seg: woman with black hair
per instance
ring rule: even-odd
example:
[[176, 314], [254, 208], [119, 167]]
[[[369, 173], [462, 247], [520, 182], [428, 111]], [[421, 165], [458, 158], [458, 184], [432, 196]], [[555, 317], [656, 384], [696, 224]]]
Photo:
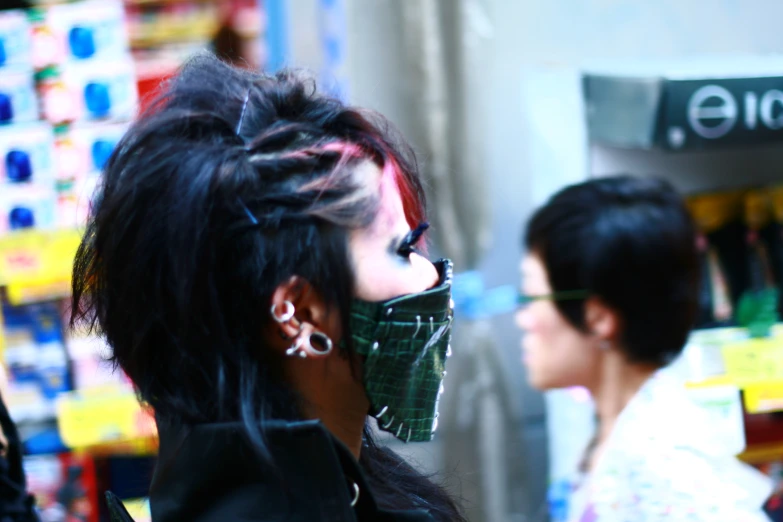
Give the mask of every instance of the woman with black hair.
[[[155, 409], [161, 451], [149, 497], [154, 522], [285, 521], [462, 521], [458, 508], [446, 493], [392, 452], [375, 444], [367, 415], [375, 416], [379, 428], [404, 441], [431, 440], [452, 325], [450, 262], [428, 262], [420, 247], [425, 229], [423, 194], [411, 151], [383, 118], [316, 93], [313, 83], [289, 73], [267, 76], [240, 71], [206, 55], [190, 60], [148, 112], [135, 122], [110, 158], [74, 268], [72, 322], [91, 321], [111, 345], [115, 362], [131, 377], [142, 399]], [[116, 520], [129, 520], [116, 500], [109, 500]]]
[[694, 227], [681, 199], [671, 185], [655, 179], [618, 177], [592, 180], [562, 189], [535, 213], [526, 230], [527, 253], [522, 262], [523, 295], [516, 321], [524, 331], [523, 354], [531, 385], [542, 390], [580, 386], [590, 390], [596, 407], [598, 429], [574, 481], [575, 489], [569, 505], [569, 522], [645, 522], [660, 521], [759, 522], [767, 520], [761, 507], [771, 491], [767, 480], [754, 470], [738, 462], [716, 437], [702, 411], [688, 400], [683, 384], [662, 370], [682, 352], [697, 312], [699, 271]]

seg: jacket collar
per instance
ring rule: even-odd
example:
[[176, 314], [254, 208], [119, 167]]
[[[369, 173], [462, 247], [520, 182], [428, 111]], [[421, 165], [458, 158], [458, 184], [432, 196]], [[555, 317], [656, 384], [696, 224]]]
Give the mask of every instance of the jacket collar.
[[[240, 423], [208, 424], [189, 426], [159, 426], [160, 444], [158, 464], [150, 491], [151, 516], [156, 522], [237, 520], [254, 521], [283, 519], [292, 521], [337, 520], [351, 521], [358, 520], [431, 520], [425, 512], [390, 513], [379, 510], [362, 471], [350, 451], [318, 421], [287, 422], [274, 421], [264, 424], [265, 443], [274, 459], [274, 466], [257, 453]], [[350, 506], [358, 488], [358, 497], [355, 506]]]

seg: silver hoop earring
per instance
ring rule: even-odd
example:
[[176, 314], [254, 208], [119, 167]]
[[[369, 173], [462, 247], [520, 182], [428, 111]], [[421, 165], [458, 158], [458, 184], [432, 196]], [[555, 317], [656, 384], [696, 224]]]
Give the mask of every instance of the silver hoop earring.
[[310, 334], [307, 340], [303, 344], [302, 349], [310, 355], [314, 357], [324, 357], [330, 354], [333, 349], [333, 341], [325, 334], [317, 331]]
[[287, 300], [285, 300], [281, 303], [285, 309], [282, 315], [277, 315], [277, 310], [278, 304], [273, 304], [270, 310], [271, 315], [274, 320], [278, 323], [282, 324], [288, 322], [294, 317], [295, 313], [295, 309], [294, 304]]

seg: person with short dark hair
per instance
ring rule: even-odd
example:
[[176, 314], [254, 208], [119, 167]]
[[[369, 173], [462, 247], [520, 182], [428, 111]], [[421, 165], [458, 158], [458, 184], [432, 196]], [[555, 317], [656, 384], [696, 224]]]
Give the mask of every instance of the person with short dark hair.
[[[149, 499], [154, 522], [307, 521], [462, 521], [462, 514], [444, 490], [376, 441], [367, 415], [377, 418], [377, 427], [406, 443], [432, 439], [452, 324], [450, 261], [430, 262], [424, 255], [425, 203], [417, 168], [409, 146], [383, 117], [320, 94], [311, 79], [289, 72], [267, 75], [241, 71], [205, 54], [189, 61], [142, 117], [132, 125], [108, 161], [88, 226], [74, 265], [72, 323], [88, 321], [99, 330], [113, 350], [114, 361], [131, 377], [142, 399], [154, 409], [160, 440], [160, 453]], [[114, 520], [130, 520], [120, 504], [110, 497]]]
[[536, 212], [528, 224], [524, 240], [527, 251], [521, 264], [523, 290], [516, 321], [523, 330], [523, 356], [531, 385], [541, 390], [581, 386], [590, 391], [597, 409], [597, 431], [576, 477], [569, 510], [570, 522], [683, 521], [758, 522], [767, 520], [761, 508], [770, 491], [767, 479], [735, 459], [715, 438], [702, 411], [690, 402], [682, 384], [662, 370], [682, 352], [697, 313], [699, 272], [694, 226], [681, 198], [669, 184], [658, 179], [621, 176], [587, 181], [561, 190]]

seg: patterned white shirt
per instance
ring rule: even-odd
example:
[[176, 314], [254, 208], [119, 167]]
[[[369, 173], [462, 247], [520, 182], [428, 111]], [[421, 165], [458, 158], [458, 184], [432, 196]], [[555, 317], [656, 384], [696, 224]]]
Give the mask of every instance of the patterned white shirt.
[[772, 481], [753, 468], [740, 462], [715, 440], [710, 431], [710, 424], [704, 411], [691, 402], [683, 385], [663, 372], [658, 372], [642, 388], [621, 413], [594, 469], [580, 481], [570, 501], [568, 522], [769, 522], [761, 507], [772, 492]]

